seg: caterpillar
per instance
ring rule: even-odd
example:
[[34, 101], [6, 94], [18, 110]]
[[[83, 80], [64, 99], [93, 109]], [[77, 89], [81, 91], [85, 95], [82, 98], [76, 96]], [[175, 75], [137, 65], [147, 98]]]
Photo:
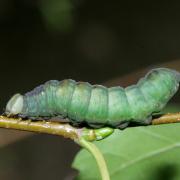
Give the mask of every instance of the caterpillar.
[[61, 80], [63, 81], [52, 80], [48, 81], [44, 84], [37, 87], [33, 90], [23, 95], [19, 94], [15, 94], [8, 102], [6, 106], [5, 113], [9, 116], [16, 115], [20, 117], [26, 117], [34, 119], [42, 118], [53, 119], [54, 117], [58, 117], [68, 119], [73, 125], [86, 123], [89, 127], [98, 128], [104, 126], [108, 126], [121, 129], [127, 127], [130, 123], [143, 124], [150, 124], [154, 113], [160, 112], [170, 99], [176, 92], [178, 90], [180, 78], [180, 73], [174, 70], [166, 68], [158, 68], [150, 71], [145, 77], [140, 79], [137, 83], [138, 84], [123, 88], [119, 86], [108, 88], [101, 85], [92, 85], [87, 82], [77, 82], [71, 79]]

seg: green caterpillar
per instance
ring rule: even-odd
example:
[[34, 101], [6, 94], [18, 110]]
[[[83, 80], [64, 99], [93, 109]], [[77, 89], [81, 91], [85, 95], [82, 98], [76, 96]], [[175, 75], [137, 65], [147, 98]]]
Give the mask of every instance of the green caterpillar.
[[146, 124], [150, 124], [154, 113], [159, 112], [176, 92], [178, 89], [180, 78], [180, 73], [174, 70], [163, 68], [152, 69], [144, 78], [139, 80], [137, 84], [124, 88], [120, 87], [120, 86], [108, 88], [100, 85], [91, 85], [86, 82], [76, 82], [70, 79], [61, 81], [51, 80], [29, 92], [24, 95], [17, 94], [12, 97], [7, 104], [5, 112], [8, 115], [17, 115], [21, 117], [26, 117], [34, 119], [43, 118], [51, 119], [55, 117], [66, 118], [73, 124], [87, 124], [92, 127], [96, 127], [109, 126], [117, 128], [125, 128], [131, 123]]

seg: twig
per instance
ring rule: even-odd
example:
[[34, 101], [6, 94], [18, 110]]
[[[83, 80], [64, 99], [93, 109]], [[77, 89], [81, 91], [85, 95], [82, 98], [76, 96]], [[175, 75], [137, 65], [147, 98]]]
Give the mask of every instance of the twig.
[[[87, 141], [89, 141], [100, 140], [106, 137], [112, 133], [113, 133], [113, 129], [107, 127], [99, 129], [98, 129], [76, 128], [68, 124], [64, 123], [55, 122], [47, 121], [38, 121], [24, 120], [16, 118], [11, 118], [4, 116], [0, 116], [0, 127], [10, 129], [14, 129], [27, 131], [57, 135], [63, 136], [63, 137], [72, 139], [76, 142], [81, 146], [87, 149], [94, 157], [95, 158], [99, 168], [101, 174], [102, 180], [108, 180], [110, 179], [108, 170], [103, 156], [99, 150], [93, 143]], [[163, 124], [171, 123], [180, 122], [180, 113], [170, 113], [166, 114], [161, 116], [161, 117], [153, 119], [152, 121], [152, 125]]]
[[77, 128], [74, 127], [68, 124], [56, 122], [44, 121], [37, 121], [25, 120], [13, 118], [6, 117], [4, 116], [0, 116], [0, 127], [5, 128], [11, 129], [15, 129], [34, 132], [51, 134], [64, 136], [65, 138], [69, 138], [73, 140], [81, 146], [87, 149], [94, 157], [98, 165], [101, 174], [102, 180], [109, 180], [109, 173], [107, 168], [106, 163], [102, 154], [99, 150], [93, 143], [92, 143], [88, 141], [100, 140], [106, 137], [115, 131], [113, 129], [108, 127], [97, 129]]
[[80, 139], [78, 138], [83, 138], [88, 141], [100, 140], [108, 136], [113, 133], [113, 129], [108, 127], [98, 129], [78, 128], [74, 127], [67, 123], [54, 122], [50, 121], [41, 121], [23, 120], [19, 118], [12, 118], [4, 116], [0, 116], [0, 127], [10, 129], [15, 129], [19, 130], [35, 132], [39, 133], [43, 133], [55, 135], [59, 135], [65, 137], [65, 138], [69, 138], [77, 142]]
[[78, 134], [80, 130], [69, 125], [69, 124], [53, 122], [45, 121], [38, 121], [24, 120], [13, 118], [6, 117], [4, 116], [0, 116], [0, 127], [4, 128], [21, 130], [34, 132], [50, 134], [56, 135], [60, 135], [66, 138], [69, 138], [74, 140], [78, 138]]
[[[68, 124], [64, 123], [55, 122], [47, 121], [38, 121], [24, 120], [16, 118], [11, 118], [4, 116], [0, 116], [0, 127], [4, 128], [21, 130], [34, 132], [50, 134], [55, 135], [60, 135], [66, 138], [69, 138], [76, 141], [81, 137], [83, 137], [87, 140], [90, 141], [99, 140], [104, 138], [111, 134], [113, 131], [113, 129], [109, 128], [94, 129], [80, 128], [76, 128]], [[169, 113], [161, 116], [152, 120], [152, 125], [163, 124], [173, 123], [180, 122], [180, 112], [176, 113]]]
[[180, 112], [176, 113], [168, 113], [159, 117], [160, 118], [156, 118], [152, 120], [152, 125], [166, 124], [171, 123], [175, 123], [180, 122]]

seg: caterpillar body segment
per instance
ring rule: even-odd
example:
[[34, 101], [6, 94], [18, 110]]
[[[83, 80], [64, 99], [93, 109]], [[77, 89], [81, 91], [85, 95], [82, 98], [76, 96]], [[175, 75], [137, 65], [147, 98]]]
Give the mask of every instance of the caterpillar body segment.
[[82, 83], [77, 83], [72, 96], [70, 104], [68, 110], [68, 117], [73, 120], [78, 122], [79, 123], [83, 122], [86, 115], [88, 111], [89, 104], [91, 96], [91, 92], [92, 86], [88, 83], [84, 83], [80, 82]]
[[10, 99], [6, 107], [6, 114], [11, 115], [17, 115], [25, 117], [29, 117], [34, 119], [45, 118], [51, 119], [58, 116], [62, 118], [68, 118], [71, 123], [76, 124], [86, 123], [93, 127], [110, 126], [124, 128], [130, 123], [149, 124], [154, 113], [159, 112], [176, 92], [178, 90], [180, 77], [179, 72], [165, 68], [159, 68], [150, 71], [145, 77], [140, 79], [137, 84], [124, 88], [120, 87], [120, 86], [108, 88], [100, 85], [92, 85], [86, 82], [79, 82], [69, 79], [61, 81], [51, 80], [29, 92], [24, 95], [17, 94]]

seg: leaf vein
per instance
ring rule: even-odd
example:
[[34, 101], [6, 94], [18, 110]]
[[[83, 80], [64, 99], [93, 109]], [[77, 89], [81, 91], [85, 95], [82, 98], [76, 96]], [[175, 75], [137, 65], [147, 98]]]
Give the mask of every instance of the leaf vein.
[[133, 160], [129, 161], [129, 162], [124, 164], [119, 168], [117, 170], [117, 168], [110, 174], [115, 174], [124, 169], [130, 167], [128, 166], [132, 166], [136, 164], [137, 163], [149, 158], [157, 155], [161, 153], [164, 153], [174, 148], [180, 147], [180, 143], [177, 143], [173, 144], [173, 145], [161, 148], [158, 150], [153, 151], [143, 156], [141, 156]]
[[170, 139], [157, 133], [153, 132], [152, 132], [148, 129], [144, 130], [146, 129], [139, 129], [139, 131], [142, 131], [147, 134], [153, 137], [156, 137], [160, 139], [161, 140], [162, 140], [173, 143], [175, 142]]

